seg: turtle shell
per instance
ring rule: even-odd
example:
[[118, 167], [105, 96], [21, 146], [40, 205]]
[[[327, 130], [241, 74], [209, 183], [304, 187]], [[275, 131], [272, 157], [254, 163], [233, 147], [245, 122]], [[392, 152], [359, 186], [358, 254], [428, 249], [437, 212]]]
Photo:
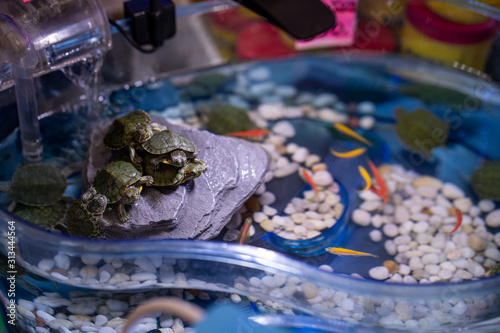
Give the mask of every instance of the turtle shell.
[[151, 154], [158, 155], [165, 154], [177, 149], [180, 149], [187, 153], [187, 155], [193, 155], [196, 151], [196, 147], [193, 142], [184, 136], [167, 129], [156, 133], [147, 141], [143, 145], [144, 149]]
[[140, 171], [138, 167], [131, 163], [126, 161], [119, 160], [117, 161], [113, 161], [97, 173], [92, 183], [98, 193], [106, 196], [109, 204], [113, 204], [119, 201], [125, 189], [139, 180], [142, 175], [142, 168]]
[[31, 206], [50, 206], [55, 204], [62, 199], [64, 193], [67, 185], [66, 178], [57, 167], [47, 164], [33, 164], [18, 167], [15, 172], [11, 181], [11, 195], [14, 200], [20, 203]]
[[86, 208], [82, 200], [78, 200], [80, 199], [74, 201], [68, 210], [66, 217], [66, 224], [67, 230], [70, 235], [80, 237], [95, 238], [99, 231], [99, 222]]
[[153, 177], [154, 181], [152, 186], [174, 186], [178, 185], [182, 181], [184, 177], [184, 173], [182, 171], [183, 167], [177, 167], [169, 164], [163, 163], [159, 163], [158, 169], [153, 168], [150, 160], [154, 155], [150, 154], [146, 154], [145, 158], [143, 163], [144, 173]]
[[207, 123], [207, 129], [215, 134], [224, 135], [235, 132], [246, 131], [254, 128], [255, 127], [246, 110], [230, 105], [224, 105], [216, 107], [210, 114]]
[[55, 204], [50, 206], [30, 206], [21, 204], [17, 204], [15, 208], [12, 213], [16, 215], [26, 221], [48, 230], [52, 229], [63, 220], [67, 210], [67, 203], [61, 200]]
[[448, 138], [449, 130], [449, 123], [434, 115], [430, 112], [424, 109], [418, 109], [410, 113], [406, 113], [403, 109], [399, 108], [396, 112], [397, 123], [396, 128], [396, 134], [404, 145], [411, 150], [423, 154], [426, 158], [430, 157], [433, 149], [444, 144]]
[[135, 110], [122, 117], [115, 119], [109, 128], [104, 138], [104, 144], [108, 149], [119, 150], [132, 145], [136, 139], [137, 131], [141, 126], [145, 128], [150, 124], [151, 117], [144, 110]]
[[481, 198], [495, 200], [495, 201], [500, 200], [500, 161], [488, 161], [483, 165], [476, 169], [473, 173], [471, 177], [471, 183], [473, 188], [477, 195]]
[[178, 167], [165, 163], [160, 163], [159, 167], [155, 169], [150, 162], [150, 160], [154, 155], [147, 154], [144, 161], [144, 173], [153, 177], [154, 181], [153, 186], [174, 186], [182, 184], [188, 180], [196, 178], [202, 174], [207, 168], [205, 163], [196, 158], [182, 167]]

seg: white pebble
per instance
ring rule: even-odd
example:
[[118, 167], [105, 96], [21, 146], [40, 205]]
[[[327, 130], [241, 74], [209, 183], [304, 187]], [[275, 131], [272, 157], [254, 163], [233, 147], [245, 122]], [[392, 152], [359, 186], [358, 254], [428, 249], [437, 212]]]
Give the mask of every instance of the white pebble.
[[364, 226], [368, 226], [370, 223], [371, 215], [367, 212], [363, 210], [359, 209], [355, 209], [353, 212], [351, 217], [353, 221], [354, 222], [359, 225]]
[[389, 276], [389, 271], [387, 267], [383, 266], [377, 266], [372, 268], [371, 268], [368, 273], [371, 278], [378, 280], [384, 280], [388, 278]]
[[494, 210], [495, 208], [495, 203], [493, 200], [487, 199], [482, 199], [477, 204], [481, 211], [485, 213], [488, 213]]
[[50, 271], [54, 266], [55, 265], [54, 260], [50, 259], [42, 259], [38, 264], [38, 268], [45, 271]]
[[318, 171], [313, 173], [312, 176], [313, 181], [317, 186], [326, 187], [327, 187], [333, 183], [333, 178], [331, 174], [326, 170], [320, 170]]
[[262, 208], [263, 213], [270, 217], [275, 215], [279, 212], [275, 208], [268, 205], [264, 205]]
[[489, 247], [491, 248], [487, 248], [484, 252], [484, 256], [488, 258], [490, 258], [498, 262], [500, 262], [500, 252], [497, 248], [493, 247]]
[[416, 233], [422, 233], [426, 232], [429, 227], [429, 223], [425, 221], [421, 221], [416, 223], [413, 225], [413, 231]]
[[407, 208], [407, 207], [400, 205], [402, 206], [396, 206], [395, 211], [394, 217], [396, 222], [401, 223], [405, 222], [406, 221], [410, 218], [410, 213]]
[[94, 319], [94, 324], [97, 326], [101, 326], [105, 325], [108, 321], [107, 317], [103, 315], [97, 315]]
[[399, 233], [399, 229], [396, 225], [392, 223], [388, 223], [383, 226], [382, 230], [385, 235], [392, 238], [397, 236]]
[[416, 188], [417, 195], [418, 194], [424, 198], [428, 198], [432, 199], [436, 198], [438, 191], [436, 188], [428, 186], [420, 186]]
[[375, 229], [371, 231], [370, 231], [369, 235], [371, 240], [374, 242], [380, 242], [382, 239], [382, 232], [381, 234], [380, 230]]
[[486, 217], [485, 220], [486, 224], [488, 227], [495, 228], [500, 227], [500, 209], [496, 209], [498, 210], [491, 211]]
[[359, 127], [365, 130], [371, 130], [375, 127], [376, 121], [376, 119], [372, 116], [364, 116], [359, 119]]
[[443, 186], [442, 190], [442, 194], [447, 198], [452, 200], [464, 197], [465, 195], [464, 191], [461, 189], [456, 185], [452, 183], [445, 183]]
[[309, 150], [306, 148], [304, 147], [300, 147], [292, 154], [291, 159], [293, 161], [299, 163], [304, 163], [306, 159], [309, 154]]
[[111, 327], [103, 327], [99, 329], [98, 333], [116, 333], [115, 329], [114, 329]]
[[55, 266], [62, 269], [67, 270], [69, 269], [70, 265], [70, 259], [68, 255], [59, 253], [54, 258]]
[[264, 192], [259, 198], [259, 203], [262, 205], [271, 205], [275, 202], [276, 198], [275, 194], [271, 192]]
[[295, 129], [291, 123], [287, 121], [279, 121], [273, 126], [272, 130], [274, 134], [282, 136], [286, 138], [290, 138], [295, 136]]

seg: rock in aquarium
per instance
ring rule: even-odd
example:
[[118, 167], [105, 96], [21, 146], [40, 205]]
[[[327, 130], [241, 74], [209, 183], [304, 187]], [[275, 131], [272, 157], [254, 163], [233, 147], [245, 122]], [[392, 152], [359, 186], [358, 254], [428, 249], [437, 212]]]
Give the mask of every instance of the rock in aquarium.
[[[259, 146], [246, 140], [213, 134], [207, 131], [202, 131], [171, 124], [162, 119], [151, 120], [165, 126], [170, 130], [184, 136], [193, 142], [199, 152], [195, 159], [191, 160], [184, 172], [188, 172], [184, 178], [170, 171], [165, 163], [161, 162], [158, 170], [165, 172], [164, 177], [178, 177], [174, 179], [161, 179], [167, 183], [174, 182], [178, 186], [149, 186], [143, 188], [140, 198], [135, 204], [127, 207], [128, 221], [120, 222], [117, 208], [108, 209], [104, 214], [101, 231], [106, 237], [116, 239], [135, 239], [139, 238], [160, 239], [210, 239], [217, 236], [233, 215], [256, 190], [263, 183], [268, 161], [266, 152]], [[89, 186], [98, 171], [106, 167], [112, 156], [112, 151], [106, 148], [102, 141], [113, 121], [109, 121], [93, 128], [90, 137], [90, 148], [83, 174], [84, 188]], [[181, 183], [194, 177], [194, 187], [190, 190]]]

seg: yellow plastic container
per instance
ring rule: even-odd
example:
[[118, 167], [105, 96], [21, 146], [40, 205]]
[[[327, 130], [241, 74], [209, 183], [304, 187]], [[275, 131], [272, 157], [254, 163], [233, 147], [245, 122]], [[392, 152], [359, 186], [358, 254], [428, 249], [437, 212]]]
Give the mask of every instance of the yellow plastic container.
[[492, 19], [488, 19], [484, 22], [473, 24], [464, 24], [449, 20], [437, 14], [432, 10], [423, 2], [419, 3], [414, 2], [409, 4], [407, 8], [404, 24], [401, 33], [401, 49], [403, 53], [415, 54], [424, 57], [452, 64], [457, 63], [472, 67], [479, 70], [483, 70], [494, 38], [497, 33], [497, 26], [496, 21]]

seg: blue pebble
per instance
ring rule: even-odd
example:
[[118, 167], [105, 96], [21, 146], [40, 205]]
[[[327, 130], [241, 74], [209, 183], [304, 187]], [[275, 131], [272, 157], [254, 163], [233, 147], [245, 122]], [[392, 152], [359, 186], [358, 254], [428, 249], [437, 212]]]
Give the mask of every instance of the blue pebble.
[[270, 78], [271, 74], [270, 70], [266, 67], [264, 66], [261, 66], [250, 69], [247, 73], [247, 75], [251, 80], [256, 81], [262, 81], [267, 80]]
[[168, 107], [163, 113], [164, 117], [167, 118], [180, 118], [182, 115], [180, 108], [176, 106], [172, 107]]
[[307, 92], [302, 92], [304, 93], [300, 93], [296, 99], [296, 103], [297, 105], [301, 105], [312, 104], [315, 98], [315, 95], [311, 93]]
[[179, 103], [179, 107], [182, 116], [187, 118], [191, 117], [196, 116], [196, 111], [194, 105], [191, 103]]
[[276, 94], [280, 96], [285, 98], [294, 96], [297, 94], [297, 90], [295, 87], [286, 85], [280, 85], [282, 86], [277, 86], [275, 90]]
[[229, 96], [227, 103], [233, 106], [248, 110], [250, 107], [249, 103], [245, 100], [239, 96], [235, 95]]
[[274, 91], [276, 85], [272, 82], [261, 82], [263, 83], [259, 83], [253, 84], [251, 85], [248, 90], [249, 90], [250, 94], [257, 97], [269, 94]]
[[315, 97], [313, 104], [316, 108], [321, 108], [331, 106], [338, 100], [338, 98], [335, 94], [327, 93], [322, 93], [318, 95]]
[[268, 96], [263, 96], [258, 100], [260, 100], [260, 104], [272, 104], [281, 103], [283, 102], [281, 97], [277, 95], [266, 95]]
[[344, 102], [340, 101], [336, 101], [338, 102], [334, 103], [333, 108], [337, 111], [341, 112], [345, 112], [347, 110], [347, 106]]
[[370, 101], [363, 101], [358, 104], [357, 109], [359, 113], [367, 114], [371, 114], [375, 112], [376, 108], [374, 103]]

